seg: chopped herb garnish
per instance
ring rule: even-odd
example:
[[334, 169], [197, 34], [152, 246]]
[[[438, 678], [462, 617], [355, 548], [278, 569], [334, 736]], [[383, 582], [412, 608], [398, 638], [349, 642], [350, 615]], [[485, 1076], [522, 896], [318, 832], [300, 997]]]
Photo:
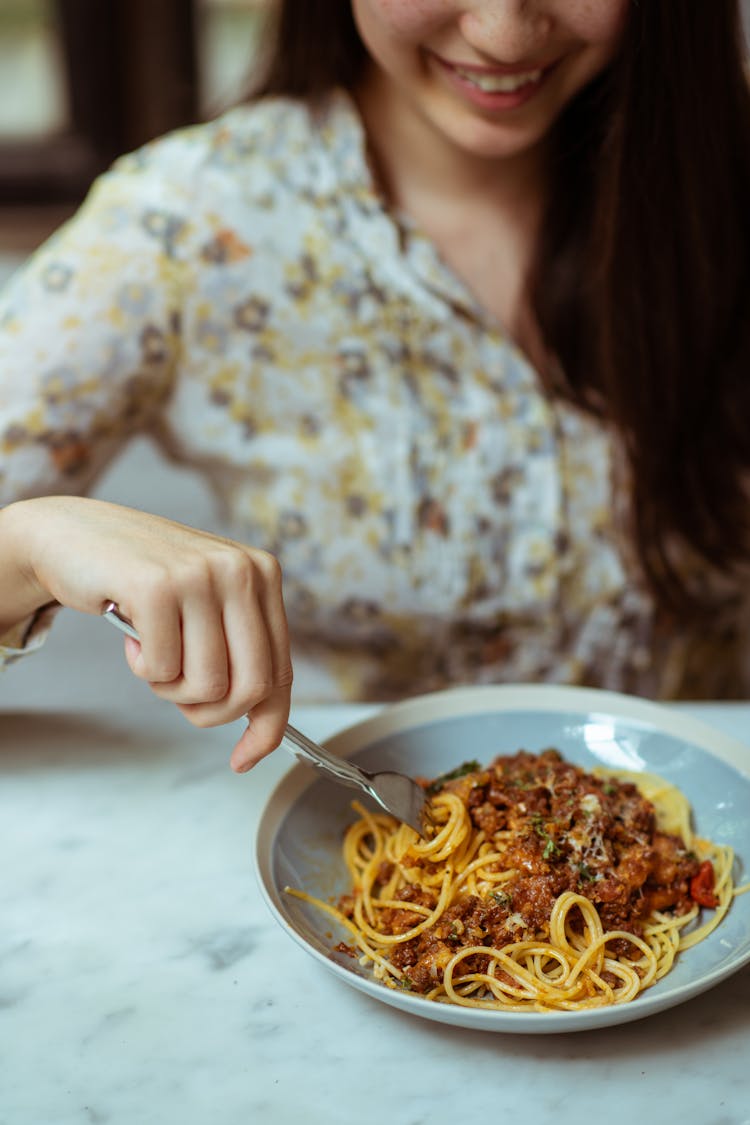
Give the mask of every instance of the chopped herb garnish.
[[531, 818], [531, 823], [534, 831], [541, 839], [545, 841], [545, 845], [542, 856], [545, 861], [560, 855], [560, 850], [556, 842], [550, 835], [545, 824], [543, 817], [540, 813], [534, 813]]
[[501, 890], [494, 890], [490, 892], [490, 897], [500, 906], [510, 909], [512, 905], [512, 898], [510, 894]]
[[426, 791], [428, 795], [432, 795], [436, 793], [448, 782], [459, 778], [467, 774], [481, 770], [482, 766], [478, 761], [474, 760], [465, 762], [451, 771], [441, 775], [430, 783]]
[[595, 880], [595, 876], [587, 864], [581, 863], [578, 867], [578, 874], [579, 882], [589, 882]]
[[544, 839], [548, 839], [549, 837], [544, 821], [540, 813], [534, 813], [531, 818], [531, 823], [534, 830], [537, 835]]
[[603, 787], [603, 791], [605, 795], [610, 796], [615, 795], [617, 791], [617, 787], [615, 784], [607, 782]]

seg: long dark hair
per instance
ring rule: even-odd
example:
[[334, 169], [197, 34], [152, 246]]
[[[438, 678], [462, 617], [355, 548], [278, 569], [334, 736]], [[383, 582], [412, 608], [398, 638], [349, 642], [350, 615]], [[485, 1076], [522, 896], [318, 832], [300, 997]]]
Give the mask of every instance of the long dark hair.
[[[612, 66], [568, 106], [552, 131], [552, 184], [530, 284], [530, 299], [547, 347], [557, 360], [543, 376], [554, 391], [597, 413], [620, 433], [632, 477], [632, 530], [643, 568], [662, 604], [694, 613], [711, 605], [706, 586], [683, 561], [700, 562], [699, 573], [727, 574], [750, 559], [750, 99], [738, 0], [632, 0], [621, 48]], [[315, 98], [337, 84], [351, 89], [361, 78], [368, 58], [354, 24], [349, 0], [285, 0], [280, 4], [261, 93]]]

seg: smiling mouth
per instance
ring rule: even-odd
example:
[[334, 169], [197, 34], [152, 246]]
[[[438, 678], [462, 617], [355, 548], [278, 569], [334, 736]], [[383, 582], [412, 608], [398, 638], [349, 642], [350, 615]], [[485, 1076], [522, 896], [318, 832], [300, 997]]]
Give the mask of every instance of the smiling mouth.
[[545, 72], [543, 68], [508, 74], [475, 71], [451, 64], [445, 64], [459, 77], [464, 81], [486, 93], [514, 93], [527, 86], [538, 84]]
[[488, 107], [521, 104], [530, 98], [556, 68], [561, 59], [556, 59], [537, 66], [485, 66], [452, 62], [436, 54], [431, 57], [447, 75], [470, 95], [473, 94]]

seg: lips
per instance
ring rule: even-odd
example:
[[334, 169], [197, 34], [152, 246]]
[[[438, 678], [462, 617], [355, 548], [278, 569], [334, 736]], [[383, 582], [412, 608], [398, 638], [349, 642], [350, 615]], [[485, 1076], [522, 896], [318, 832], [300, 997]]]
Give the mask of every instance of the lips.
[[451, 67], [456, 74], [464, 80], [477, 86], [480, 90], [490, 93], [512, 93], [526, 85], [538, 83], [542, 76], [543, 72], [541, 68], [513, 74], [485, 72], [477, 72], [458, 66]]
[[479, 104], [489, 108], [514, 108], [531, 98], [557, 64], [557, 60], [553, 63], [490, 67], [452, 62], [435, 55], [434, 59], [453, 84]]

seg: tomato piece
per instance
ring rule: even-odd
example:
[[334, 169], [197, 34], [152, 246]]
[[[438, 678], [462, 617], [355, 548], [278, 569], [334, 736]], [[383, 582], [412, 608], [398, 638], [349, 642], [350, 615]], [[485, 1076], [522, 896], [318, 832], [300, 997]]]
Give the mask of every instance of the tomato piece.
[[712, 863], [708, 860], [701, 863], [698, 873], [690, 881], [690, 895], [695, 902], [704, 907], [713, 908], [719, 905], [719, 900], [714, 893], [715, 874]]

